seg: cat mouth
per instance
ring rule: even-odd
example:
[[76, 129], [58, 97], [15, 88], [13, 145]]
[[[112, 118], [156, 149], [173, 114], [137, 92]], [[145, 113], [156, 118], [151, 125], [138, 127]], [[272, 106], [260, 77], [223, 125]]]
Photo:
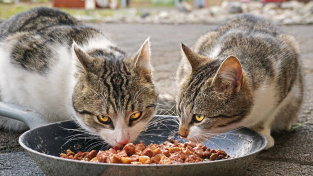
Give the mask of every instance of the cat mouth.
[[114, 142], [115, 141], [114, 149], [115, 148], [121, 149], [127, 144], [132, 142], [128, 139], [121, 142], [118, 142], [115, 138]]
[[113, 148], [114, 150], [118, 150], [122, 149], [122, 147], [114, 146]]
[[115, 140], [114, 139], [114, 144], [112, 145], [115, 150], [116, 148], [119, 149], [121, 148], [126, 144], [122, 145], [124, 144], [120, 144]]

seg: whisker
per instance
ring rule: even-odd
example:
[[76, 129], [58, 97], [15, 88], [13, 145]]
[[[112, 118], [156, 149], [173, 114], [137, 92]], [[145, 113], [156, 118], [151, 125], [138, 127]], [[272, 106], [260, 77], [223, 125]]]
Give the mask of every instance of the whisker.
[[94, 142], [87, 146], [86, 149], [87, 151], [91, 151], [91, 150], [96, 148], [97, 147], [104, 144], [103, 143], [102, 141], [97, 141], [95, 142]]

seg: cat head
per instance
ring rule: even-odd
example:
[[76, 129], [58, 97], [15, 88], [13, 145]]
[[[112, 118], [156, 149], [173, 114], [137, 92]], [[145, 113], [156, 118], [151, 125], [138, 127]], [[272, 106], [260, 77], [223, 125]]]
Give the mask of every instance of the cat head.
[[[76, 119], [81, 126], [94, 134], [99, 136], [111, 145], [120, 147], [128, 142], [134, 141], [138, 136], [141, 131], [145, 128], [155, 112], [157, 101], [157, 94], [152, 79], [152, 68], [150, 62], [150, 43], [147, 39], [134, 57], [127, 57], [123, 52], [116, 48], [112, 47], [110, 52], [102, 50], [95, 50], [86, 52], [75, 44], [73, 44], [74, 53], [81, 64], [82, 68], [77, 76], [78, 80], [73, 93], [72, 102], [76, 115]], [[118, 55], [113, 53], [118, 51]]]
[[200, 55], [194, 52], [186, 46], [182, 44], [182, 52], [183, 58], [188, 60], [191, 67], [190, 72], [180, 83], [180, 89], [177, 98], [177, 108], [178, 114], [181, 118], [179, 130], [180, 136], [185, 137], [189, 140], [196, 142], [202, 142], [207, 139], [209, 139], [212, 135], [234, 129], [241, 126], [241, 122], [249, 112], [251, 110], [252, 100], [251, 92], [244, 77], [245, 77], [239, 60], [235, 56], [230, 56], [223, 59], [211, 59]]

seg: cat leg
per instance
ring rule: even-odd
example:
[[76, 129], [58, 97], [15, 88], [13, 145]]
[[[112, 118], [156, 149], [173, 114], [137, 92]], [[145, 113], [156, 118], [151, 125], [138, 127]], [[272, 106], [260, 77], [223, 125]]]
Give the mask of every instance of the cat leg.
[[281, 102], [276, 111], [277, 112], [275, 116], [275, 118], [272, 124], [272, 130], [278, 132], [282, 130], [289, 130], [294, 122], [297, 120], [298, 114], [300, 110], [303, 98], [303, 91], [302, 86], [298, 84], [293, 88], [285, 99]]
[[271, 135], [271, 124], [270, 126], [272, 118], [270, 118], [265, 121], [258, 124], [252, 127], [252, 129], [260, 133], [267, 139], [268, 143], [266, 147], [265, 146], [265, 150], [266, 150], [274, 146], [274, 140], [272, 136]]
[[291, 90], [285, 98], [277, 107], [273, 112], [268, 114], [266, 118], [266, 119], [256, 125], [252, 128], [256, 131], [257, 131], [266, 137], [268, 141], [268, 144], [265, 149], [268, 149], [274, 146], [274, 140], [272, 136], [271, 135], [271, 131], [276, 131], [290, 129], [290, 128], [292, 124], [297, 118], [297, 114], [301, 106], [302, 101], [303, 97], [303, 89], [302, 80], [298, 79], [296, 84]]
[[290, 102], [282, 108], [281, 107], [279, 111], [277, 114], [273, 123], [272, 130], [278, 132], [284, 130], [289, 130], [294, 122], [295, 122], [298, 116], [298, 112], [300, 108], [297, 104], [296, 106], [293, 102]]

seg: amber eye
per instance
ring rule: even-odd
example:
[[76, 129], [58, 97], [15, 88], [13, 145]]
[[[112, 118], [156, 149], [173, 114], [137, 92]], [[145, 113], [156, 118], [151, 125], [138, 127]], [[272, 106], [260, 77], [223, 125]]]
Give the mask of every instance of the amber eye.
[[194, 114], [193, 116], [193, 120], [198, 123], [202, 121], [204, 119], [204, 115], [200, 114]]
[[133, 113], [130, 117], [130, 120], [138, 120], [136, 119], [140, 118], [141, 114], [141, 112], [135, 112], [137, 113]]
[[97, 118], [100, 122], [106, 124], [110, 124], [111, 122], [111, 121], [110, 117], [101, 115], [98, 115]]

